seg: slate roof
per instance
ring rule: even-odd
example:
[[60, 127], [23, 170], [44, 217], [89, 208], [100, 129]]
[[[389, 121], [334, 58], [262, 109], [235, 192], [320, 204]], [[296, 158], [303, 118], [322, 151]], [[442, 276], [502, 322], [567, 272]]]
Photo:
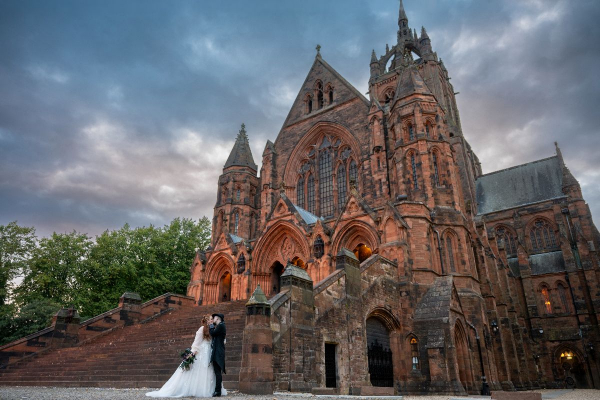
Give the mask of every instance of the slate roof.
[[294, 276], [301, 279], [312, 282], [312, 280], [308, 274], [304, 269], [300, 268], [297, 266], [290, 263], [289, 262], [281, 276], [282, 278], [288, 276]]
[[395, 99], [401, 99], [409, 96], [413, 94], [418, 94], [433, 95], [429, 89], [424, 81], [414, 66], [409, 66], [404, 68], [398, 81], [395, 95]]
[[487, 214], [510, 208], [557, 198], [565, 196], [562, 191], [563, 179], [562, 167], [558, 156], [553, 156], [548, 158], [483, 175], [476, 180], [476, 195], [479, 215]]
[[245, 126], [243, 123], [240, 130], [233, 148], [225, 164], [224, 168], [235, 166], [249, 167], [255, 171], [257, 171], [257, 166], [254, 162], [252, 154], [250, 149], [248, 137], [245, 130]]
[[232, 241], [236, 244], [242, 242], [244, 239], [238, 236], [233, 234], [229, 234]]
[[433, 284], [423, 297], [420, 302], [415, 311], [414, 318], [416, 320], [435, 320], [449, 317], [453, 285], [452, 276], [437, 277]]
[[298, 206], [297, 205], [292, 203], [306, 224], [309, 225], [315, 224], [319, 219], [323, 219]]

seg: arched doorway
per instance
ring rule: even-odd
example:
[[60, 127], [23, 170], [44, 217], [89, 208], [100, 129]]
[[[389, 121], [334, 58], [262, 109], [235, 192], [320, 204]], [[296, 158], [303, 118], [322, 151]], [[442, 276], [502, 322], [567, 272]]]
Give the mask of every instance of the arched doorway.
[[270, 290], [271, 288], [270, 294], [273, 295], [277, 294], [280, 290], [281, 280], [281, 276], [284, 270], [284, 266], [278, 261], [275, 261], [271, 268], [271, 279]]
[[362, 243], [360, 243], [354, 248], [353, 252], [358, 259], [360, 263], [369, 258], [372, 254], [372, 249]]
[[229, 272], [225, 272], [221, 277], [219, 281], [219, 296], [217, 302], [225, 302], [231, 300], [231, 283], [232, 277]]
[[465, 390], [468, 391], [470, 387], [471, 382], [470, 375], [470, 361], [467, 338], [464, 330], [462, 326], [457, 323], [455, 327], [454, 337], [458, 370], [459, 379]]
[[559, 376], [559, 380], [563, 381], [568, 388], [589, 388], [585, 363], [579, 353], [568, 347], [562, 347], [556, 353], [556, 357], [557, 371]]
[[368, 357], [368, 363], [370, 379], [372, 385], [382, 387], [393, 387], [393, 369], [392, 354], [390, 346], [390, 340], [389, 331], [382, 321], [376, 317], [369, 317], [366, 322]]

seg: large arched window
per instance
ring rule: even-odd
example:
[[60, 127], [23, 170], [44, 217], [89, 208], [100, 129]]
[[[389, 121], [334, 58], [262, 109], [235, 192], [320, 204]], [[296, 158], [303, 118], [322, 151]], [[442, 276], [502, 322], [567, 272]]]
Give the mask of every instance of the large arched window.
[[517, 241], [514, 234], [502, 226], [501, 226], [496, 229], [496, 239], [499, 246], [503, 245], [508, 256], [509, 257], [515, 257], [517, 254]]
[[547, 315], [551, 315], [552, 313], [552, 305], [549, 290], [547, 286], [543, 286], [540, 291], [541, 295], [541, 299], [543, 303], [545, 311]]
[[315, 187], [314, 178], [312, 174], [310, 174], [307, 181], [307, 201], [308, 211], [314, 214], [316, 212], [315, 207]]
[[337, 170], [337, 176], [338, 202], [338, 210], [342, 211], [342, 209], [345, 204], [347, 194], [346, 175], [346, 170], [344, 165], [340, 164]]
[[326, 149], [321, 152], [319, 159], [319, 185], [320, 207], [320, 216], [329, 216], [333, 215], [333, 189], [332, 174], [331, 155], [329, 150]]
[[300, 177], [298, 181], [297, 188], [297, 205], [302, 208], [304, 208], [304, 181], [304, 177]]
[[537, 219], [534, 223], [530, 231], [530, 239], [533, 251], [538, 251], [551, 250], [558, 247], [555, 235], [553, 230], [550, 225], [546, 221], [542, 219]]

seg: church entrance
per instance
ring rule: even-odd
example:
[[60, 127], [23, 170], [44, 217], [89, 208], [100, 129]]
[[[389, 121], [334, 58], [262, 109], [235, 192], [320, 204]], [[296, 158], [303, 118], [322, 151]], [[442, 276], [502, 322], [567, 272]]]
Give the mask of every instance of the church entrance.
[[392, 353], [390, 347], [390, 343], [389, 332], [385, 325], [377, 317], [369, 317], [366, 322], [368, 354], [368, 365], [371, 385], [381, 387], [393, 387], [393, 372]]
[[589, 388], [586, 370], [583, 360], [579, 357], [577, 353], [570, 349], [566, 348], [556, 354], [557, 358], [557, 363], [559, 364], [558, 371], [560, 375], [559, 379], [564, 381], [565, 387], [570, 388]]
[[458, 323], [455, 327], [454, 339], [455, 343], [458, 371], [459, 379], [465, 390], [468, 391], [471, 385], [470, 372], [470, 362], [467, 338], [465, 333], [461, 326]]
[[274, 295], [279, 293], [281, 284], [281, 276], [284, 270], [284, 266], [277, 260], [271, 267], [271, 283], [270, 287], [271, 291], [270, 295]]
[[219, 281], [219, 296], [216, 302], [225, 302], [231, 300], [231, 283], [232, 277], [229, 272], [225, 272], [221, 277]]

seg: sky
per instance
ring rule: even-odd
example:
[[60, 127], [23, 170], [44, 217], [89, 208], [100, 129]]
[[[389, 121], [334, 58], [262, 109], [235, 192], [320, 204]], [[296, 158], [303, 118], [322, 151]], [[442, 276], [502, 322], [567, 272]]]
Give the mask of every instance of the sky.
[[[266, 140], [274, 141], [314, 60], [316, 44], [320, 44], [323, 58], [364, 94], [368, 91], [369, 65], [372, 48], [380, 55], [396, 41], [398, 0], [283, 1], [279, 0], [183, 1], [87, 1], [38, 1], [4, 0], [0, 2], [0, 225], [16, 220], [21, 225], [35, 227], [39, 236], [76, 230], [92, 236], [124, 226], [167, 225], [174, 217], [212, 218], [218, 179], [241, 124], [245, 122], [255, 162], [259, 165]], [[444, 61], [454, 84], [464, 134], [482, 163], [484, 173], [555, 155], [554, 141], [558, 142], [568, 166], [580, 183], [597, 223], [600, 217], [600, 80], [597, 73], [600, 63], [600, 1], [591, 0], [403, 0], [411, 28], [426, 27], [434, 50]]]

